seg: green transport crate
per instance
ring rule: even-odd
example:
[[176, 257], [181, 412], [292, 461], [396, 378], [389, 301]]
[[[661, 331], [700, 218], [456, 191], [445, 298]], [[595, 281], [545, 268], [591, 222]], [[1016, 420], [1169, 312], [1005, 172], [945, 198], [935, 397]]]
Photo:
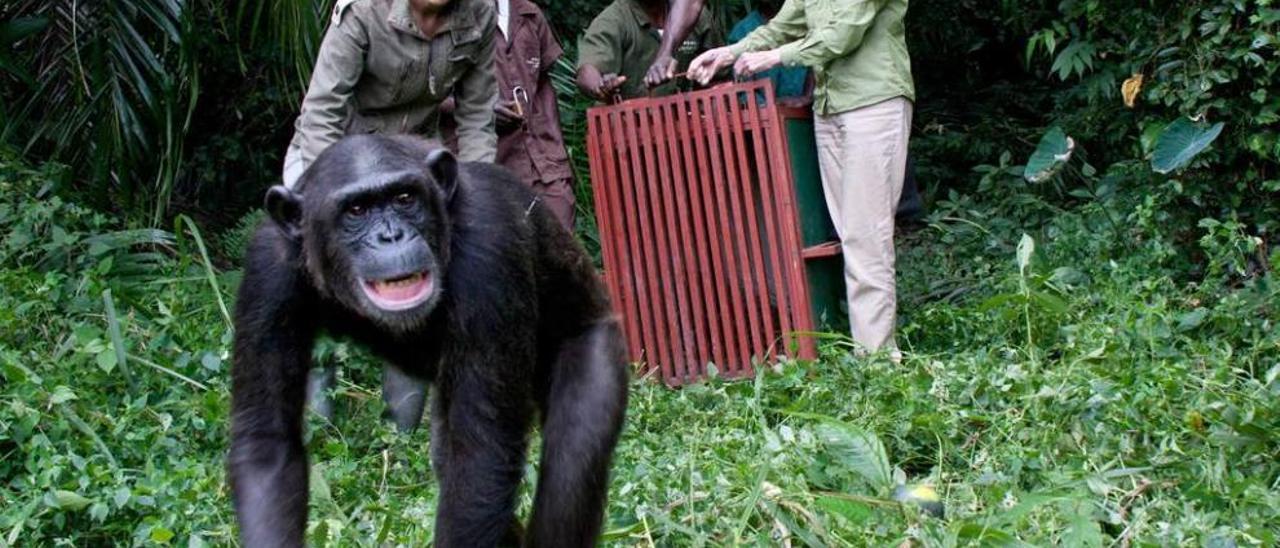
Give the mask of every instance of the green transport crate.
[[813, 118], [810, 110], [792, 107], [780, 107], [783, 119], [797, 201], [812, 313], [815, 321], [824, 330], [836, 333], [848, 333], [848, 315], [843, 270], [843, 262], [835, 230], [826, 204], [817, 154]]

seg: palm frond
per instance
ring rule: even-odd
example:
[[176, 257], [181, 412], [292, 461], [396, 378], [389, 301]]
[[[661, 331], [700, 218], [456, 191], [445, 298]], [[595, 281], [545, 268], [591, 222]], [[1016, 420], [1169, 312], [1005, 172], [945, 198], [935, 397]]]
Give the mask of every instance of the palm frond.
[[16, 107], [5, 120], [0, 137], [20, 145], [26, 152], [71, 165], [81, 180], [90, 180], [96, 188], [106, 188], [106, 199], [123, 208], [136, 207], [163, 193], [163, 186], [175, 176], [178, 163], [164, 157], [181, 149], [182, 131], [165, 131], [176, 119], [181, 124], [195, 104], [187, 89], [193, 83], [182, 52], [186, 22], [186, 5], [180, 0], [115, 0], [107, 2], [20, 0], [0, 8], [0, 21], [45, 21], [44, 28], [17, 37], [19, 55], [11, 62], [35, 74], [24, 90], [9, 98]]
[[287, 89], [295, 89], [300, 96], [307, 87], [323, 35], [336, 0], [278, 0], [270, 2], [241, 2], [236, 13], [236, 41], [243, 48], [253, 48], [265, 41], [272, 42], [284, 57], [276, 75]]

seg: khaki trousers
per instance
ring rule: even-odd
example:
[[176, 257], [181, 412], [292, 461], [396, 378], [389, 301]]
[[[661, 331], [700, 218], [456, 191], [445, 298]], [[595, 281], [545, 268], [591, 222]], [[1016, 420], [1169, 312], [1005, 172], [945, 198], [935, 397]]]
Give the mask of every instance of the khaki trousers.
[[906, 98], [899, 97], [866, 107], [834, 115], [815, 116], [815, 132], [825, 196], [830, 213], [841, 242], [852, 337], [867, 350], [895, 349], [896, 299], [894, 235], [896, 206], [902, 192], [913, 106]]

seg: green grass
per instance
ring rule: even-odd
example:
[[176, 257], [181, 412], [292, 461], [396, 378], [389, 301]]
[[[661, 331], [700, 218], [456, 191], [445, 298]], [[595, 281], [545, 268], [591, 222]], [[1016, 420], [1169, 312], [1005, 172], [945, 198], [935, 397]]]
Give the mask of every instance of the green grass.
[[[851, 358], [839, 340], [827, 345], [817, 363], [785, 363], [750, 382], [710, 382], [676, 391], [637, 381], [613, 471], [607, 541], [617, 545], [665, 546], [774, 545], [910, 545], [1267, 546], [1280, 542], [1280, 337], [1276, 326], [1280, 293], [1274, 277], [1241, 274], [1243, 247], [1230, 227], [1203, 226], [1196, 271], [1147, 196], [1059, 210], [1024, 189], [987, 203], [959, 195], [937, 205], [929, 226], [899, 240], [903, 363]], [[181, 235], [122, 233], [116, 221], [50, 197], [32, 198], [50, 174], [0, 162], [0, 545], [233, 544], [236, 532], [225, 480], [230, 332], [218, 300], [232, 301], [238, 273], [211, 269], [206, 256], [235, 256], [236, 233], [203, 239], [184, 221], [173, 230]], [[314, 470], [309, 540], [315, 545], [422, 545], [431, 539], [435, 489], [427, 457], [428, 433], [399, 436], [380, 420], [377, 367], [357, 349], [339, 344], [332, 347], [344, 364], [334, 425], [310, 416], [308, 443]], [[942, 520], [892, 501], [895, 485], [930, 484], [947, 505]]]

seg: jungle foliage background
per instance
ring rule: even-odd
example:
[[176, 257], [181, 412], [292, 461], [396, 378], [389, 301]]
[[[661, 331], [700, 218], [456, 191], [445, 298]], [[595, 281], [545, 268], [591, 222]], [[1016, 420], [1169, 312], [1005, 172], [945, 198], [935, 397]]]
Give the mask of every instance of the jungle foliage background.
[[[1280, 250], [1280, 7], [1272, 0], [1150, 1], [1062, 0], [918, 0], [911, 3], [908, 30], [918, 92], [912, 153], [930, 214], [899, 237], [899, 292], [905, 363], [851, 358], [835, 335], [817, 363], [786, 363], [748, 383], [714, 382], [676, 392], [639, 380], [614, 471], [608, 542], [626, 545], [873, 545], [1268, 546], [1280, 543]], [[0, 545], [227, 544], [236, 538], [224, 475], [230, 322], [239, 257], [265, 189], [274, 182], [332, 1], [10, 0], [0, 10]], [[313, 473], [311, 541], [320, 545], [421, 545], [429, 540], [435, 499], [422, 433], [399, 438], [380, 422], [376, 367], [356, 347], [328, 346], [346, 365], [339, 397], [345, 408], [333, 425], [309, 418]], [[579, 237], [596, 248], [582, 140], [584, 100], [571, 87], [573, 40], [605, 2], [594, 0], [544, 5], [569, 52], [555, 70], [569, 145], [579, 173]], [[893, 500], [897, 484], [932, 485], [947, 507], [942, 519]], [[748, 1], [711, 2], [724, 22], [746, 11]]]

